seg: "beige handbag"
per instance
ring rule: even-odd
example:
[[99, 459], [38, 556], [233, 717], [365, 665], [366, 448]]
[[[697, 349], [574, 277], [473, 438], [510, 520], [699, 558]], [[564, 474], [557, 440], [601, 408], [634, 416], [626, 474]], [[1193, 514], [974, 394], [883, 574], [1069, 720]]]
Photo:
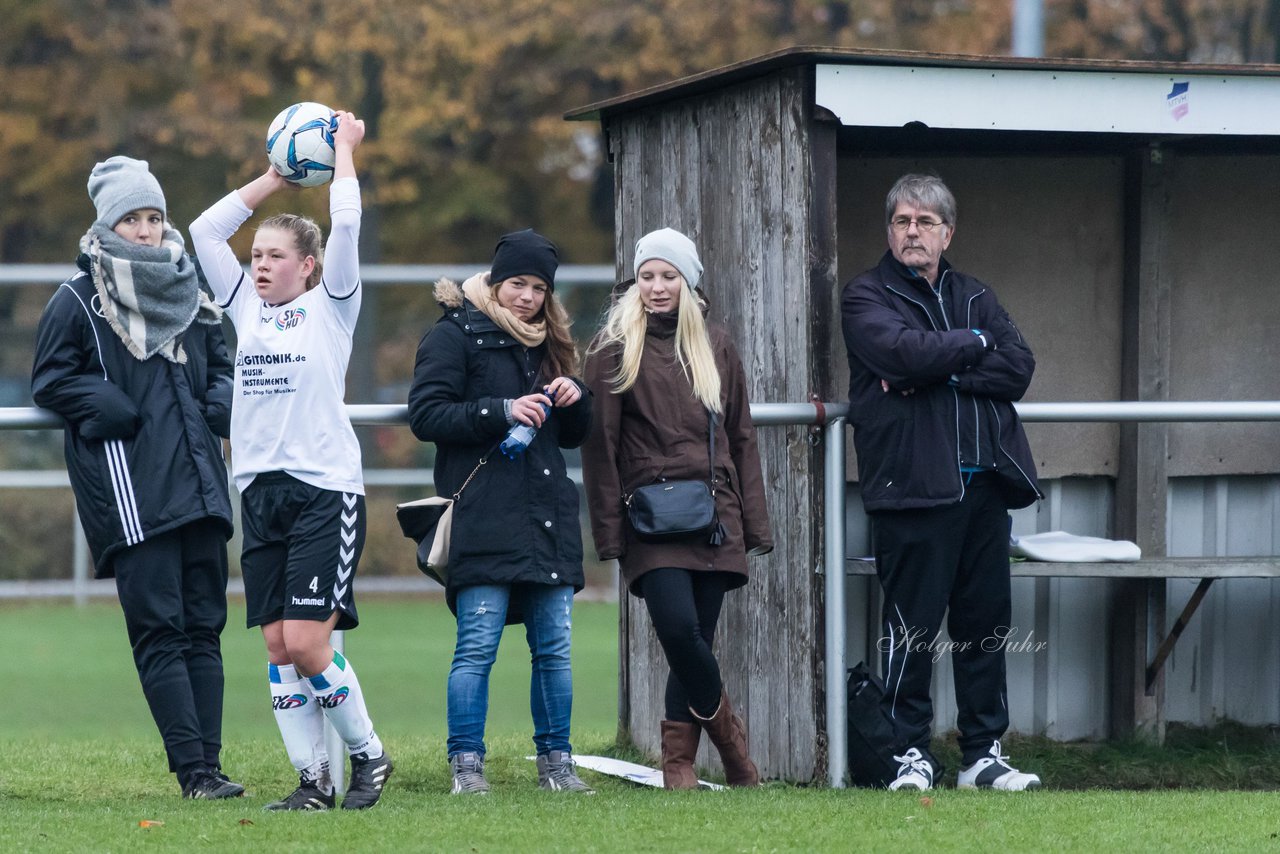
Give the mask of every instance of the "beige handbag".
[[397, 519], [404, 535], [418, 543], [417, 564], [422, 572], [447, 588], [448, 574], [448, 563], [453, 506], [472, 479], [489, 458], [487, 453], [452, 497], [434, 496], [397, 505]]

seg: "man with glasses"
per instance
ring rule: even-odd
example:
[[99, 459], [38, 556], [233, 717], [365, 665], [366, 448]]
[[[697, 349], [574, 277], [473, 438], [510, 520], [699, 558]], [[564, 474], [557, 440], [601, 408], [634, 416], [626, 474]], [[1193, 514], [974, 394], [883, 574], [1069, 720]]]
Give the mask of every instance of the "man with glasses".
[[1029, 446], [1013, 405], [1029, 387], [1035, 364], [1030, 349], [988, 285], [951, 267], [942, 254], [955, 234], [956, 204], [950, 189], [935, 175], [907, 174], [888, 193], [885, 212], [889, 248], [876, 267], [854, 278], [842, 291], [842, 322], [850, 369], [850, 403], [862, 498], [871, 522], [878, 576], [883, 590], [881, 655], [885, 686], [883, 709], [894, 725], [899, 769], [890, 789], [932, 789], [944, 770], [929, 750], [933, 711], [929, 688], [944, 614], [950, 636], [962, 757], [958, 786], [1019, 791], [1039, 786], [1040, 779], [1010, 766], [999, 745], [1009, 723], [1006, 695], [1005, 642], [1012, 640], [1008, 509], [1028, 506], [1040, 496]]

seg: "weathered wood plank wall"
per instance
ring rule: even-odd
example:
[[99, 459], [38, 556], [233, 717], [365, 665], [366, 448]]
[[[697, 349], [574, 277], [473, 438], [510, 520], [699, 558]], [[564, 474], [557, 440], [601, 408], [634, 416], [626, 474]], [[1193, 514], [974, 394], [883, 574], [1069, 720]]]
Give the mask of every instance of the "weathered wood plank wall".
[[[620, 276], [630, 278], [635, 240], [652, 229], [668, 226], [688, 234], [700, 249], [712, 318], [728, 325], [739, 345], [753, 402], [804, 401], [825, 379], [826, 335], [815, 335], [815, 312], [825, 315], [835, 283], [833, 261], [816, 265], [829, 276], [821, 282], [811, 276], [812, 254], [833, 253], [833, 235], [816, 239], [809, 229], [813, 189], [807, 69], [790, 69], [715, 92], [613, 117], [605, 123], [615, 167], [616, 249]], [[715, 645], [726, 684], [749, 728], [752, 753], [765, 776], [807, 781], [826, 773], [818, 720], [822, 706], [820, 578], [814, 573], [821, 556], [821, 458], [803, 426], [761, 428], [760, 445], [776, 548], [770, 556], [752, 559], [751, 583], [727, 597]], [[657, 754], [667, 668], [643, 603], [623, 591], [620, 627], [620, 722], [638, 746]], [[717, 763], [705, 743], [698, 757], [701, 765]]]

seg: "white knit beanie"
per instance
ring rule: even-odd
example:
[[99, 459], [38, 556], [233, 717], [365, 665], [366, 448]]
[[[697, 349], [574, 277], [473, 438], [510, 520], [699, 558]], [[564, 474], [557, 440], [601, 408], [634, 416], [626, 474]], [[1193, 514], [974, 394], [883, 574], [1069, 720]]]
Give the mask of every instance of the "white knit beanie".
[[671, 228], [662, 228], [645, 235], [636, 243], [634, 266], [633, 270], [637, 278], [641, 267], [646, 261], [657, 259], [665, 261], [677, 269], [691, 289], [698, 287], [703, 271], [696, 248], [691, 240], [683, 234]]
[[95, 165], [88, 180], [88, 192], [97, 210], [97, 221], [111, 229], [129, 212], [141, 209], [156, 209], [167, 218], [165, 198], [158, 181], [150, 172], [147, 161], [117, 155]]

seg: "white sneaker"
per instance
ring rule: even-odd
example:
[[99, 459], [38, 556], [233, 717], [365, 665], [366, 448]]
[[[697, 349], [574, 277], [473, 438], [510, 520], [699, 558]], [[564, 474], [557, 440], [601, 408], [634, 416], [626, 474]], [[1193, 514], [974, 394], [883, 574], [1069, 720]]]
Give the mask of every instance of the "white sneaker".
[[913, 789], [922, 791], [931, 789], [934, 784], [934, 777], [937, 770], [931, 761], [921, 753], [919, 749], [914, 747], [907, 750], [904, 755], [892, 757], [900, 764], [896, 779], [887, 787], [891, 790]]
[[1041, 787], [1041, 781], [1038, 775], [1020, 772], [1008, 764], [1008, 756], [1002, 756], [1000, 741], [995, 741], [990, 749], [989, 754], [978, 760], [972, 765], [959, 771], [957, 784], [958, 788], [982, 788], [1009, 791], [1021, 791]]

